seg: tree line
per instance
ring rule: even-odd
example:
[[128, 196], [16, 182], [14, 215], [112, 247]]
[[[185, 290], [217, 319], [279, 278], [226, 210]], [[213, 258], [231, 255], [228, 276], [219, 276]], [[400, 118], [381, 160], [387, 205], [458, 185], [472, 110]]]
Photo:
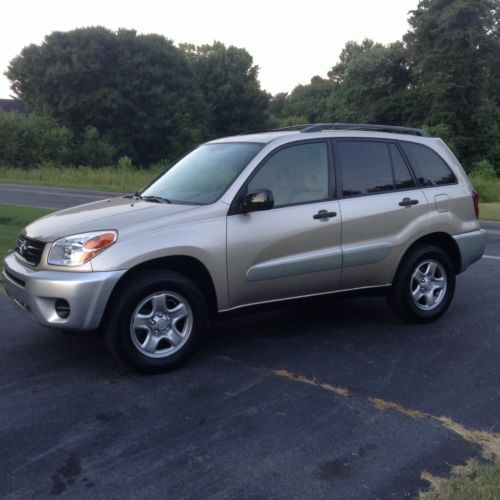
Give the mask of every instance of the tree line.
[[272, 96], [260, 88], [258, 69], [247, 50], [216, 42], [211, 45], [175, 45], [163, 36], [138, 34], [132, 30], [111, 31], [102, 27], [81, 28], [68, 32], [55, 32], [47, 36], [42, 44], [28, 46], [11, 62], [6, 73], [15, 94], [27, 102], [30, 112], [28, 119], [0, 114], [0, 163], [26, 167], [48, 160], [63, 165], [75, 164], [106, 165], [126, 155], [134, 164], [144, 166], [174, 159], [192, 146], [210, 138], [303, 123], [329, 122], [381, 123], [426, 128], [431, 134], [444, 138], [469, 170], [475, 166], [490, 174], [500, 171], [500, 0], [421, 0], [416, 9], [409, 14], [410, 29], [400, 41], [385, 45], [369, 40], [347, 43], [326, 77], [314, 76], [308, 85], [298, 85], [293, 91]]

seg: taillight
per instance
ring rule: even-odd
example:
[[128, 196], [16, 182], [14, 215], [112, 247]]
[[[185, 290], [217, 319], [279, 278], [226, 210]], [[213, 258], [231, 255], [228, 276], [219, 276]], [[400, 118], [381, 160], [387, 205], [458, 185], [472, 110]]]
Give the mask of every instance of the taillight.
[[479, 219], [480, 212], [479, 207], [479, 202], [478, 195], [477, 191], [473, 190], [473, 195], [472, 193], [474, 207], [475, 211], [476, 218]]

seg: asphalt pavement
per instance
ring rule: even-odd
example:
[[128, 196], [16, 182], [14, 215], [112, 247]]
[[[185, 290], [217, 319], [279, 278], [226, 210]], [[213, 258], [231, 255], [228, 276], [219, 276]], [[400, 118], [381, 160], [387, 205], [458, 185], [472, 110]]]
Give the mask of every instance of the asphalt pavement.
[[448, 475], [453, 465], [464, 464], [470, 457], [480, 457], [480, 449], [443, 424], [439, 417], [449, 417], [466, 428], [500, 433], [500, 315], [499, 300], [500, 268], [500, 256], [500, 224], [486, 224], [489, 231], [486, 256], [458, 278], [455, 299], [445, 317], [429, 325], [406, 324], [395, 317], [382, 298], [337, 299], [332, 297], [283, 304], [226, 316], [211, 327], [198, 353], [186, 366], [169, 374], [145, 377], [129, 371], [107, 355], [99, 333], [64, 334], [37, 326], [22, 317], [2, 295], [0, 301], [0, 496], [4, 498], [42, 498], [65, 495], [77, 498], [344, 498], [360, 499], [416, 497], [420, 488], [428, 486], [420, 477], [424, 471], [437, 475]]
[[94, 191], [78, 189], [18, 184], [0, 184], [0, 204], [9, 204], [45, 208], [62, 209], [111, 197], [120, 196], [121, 193], [112, 192]]

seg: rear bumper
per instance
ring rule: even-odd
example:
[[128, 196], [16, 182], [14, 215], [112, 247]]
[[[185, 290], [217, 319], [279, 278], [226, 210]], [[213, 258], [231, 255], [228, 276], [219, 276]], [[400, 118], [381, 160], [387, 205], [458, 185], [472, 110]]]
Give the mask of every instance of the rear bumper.
[[482, 229], [479, 230], [454, 236], [454, 238], [460, 251], [461, 259], [461, 271], [463, 271], [473, 263], [480, 259], [484, 253], [486, 241], [486, 231]]
[[[95, 272], [36, 271], [25, 266], [18, 262], [13, 253], [5, 258], [3, 266], [3, 273], [6, 293], [17, 307], [30, 319], [45, 326], [64, 329], [93, 330], [99, 326], [108, 300], [115, 285], [125, 271]], [[66, 300], [69, 305], [70, 310], [68, 318], [61, 318], [56, 311], [55, 304], [58, 299]]]

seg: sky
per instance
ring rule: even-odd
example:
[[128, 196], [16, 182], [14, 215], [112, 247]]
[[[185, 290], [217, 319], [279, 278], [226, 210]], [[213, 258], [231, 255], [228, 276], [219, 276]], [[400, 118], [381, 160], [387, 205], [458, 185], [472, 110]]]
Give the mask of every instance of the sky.
[[296, 85], [308, 83], [314, 75], [326, 76], [328, 71], [336, 62], [345, 43], [350, 40], [361, 41], [366, 37], [385, 44], [401, 39], [408, 28], [408, 12], [416, 8], [419, 0], [245, 0], [142, 0], [138, 1], [122, 0], [18, 0], [0, 4], [0, 16], [3, 20], [0, 35], [0, 99], [12, 95], [9, 82], [3, 74], [12, 58], [19, 54], [24, 47], [30, 44], [41, 44], [45, 36], [54, 31], [66, 31], [79, 27], [100, 25], [115, 30], [122, 28], [134, 29], [140, 33], [159, 33], [177, 44], [182, 43], [206, 44], [216, 40], [247, 49], [260, 69], [259, 76], [262, 88], [273, 94], [291, 91]]

